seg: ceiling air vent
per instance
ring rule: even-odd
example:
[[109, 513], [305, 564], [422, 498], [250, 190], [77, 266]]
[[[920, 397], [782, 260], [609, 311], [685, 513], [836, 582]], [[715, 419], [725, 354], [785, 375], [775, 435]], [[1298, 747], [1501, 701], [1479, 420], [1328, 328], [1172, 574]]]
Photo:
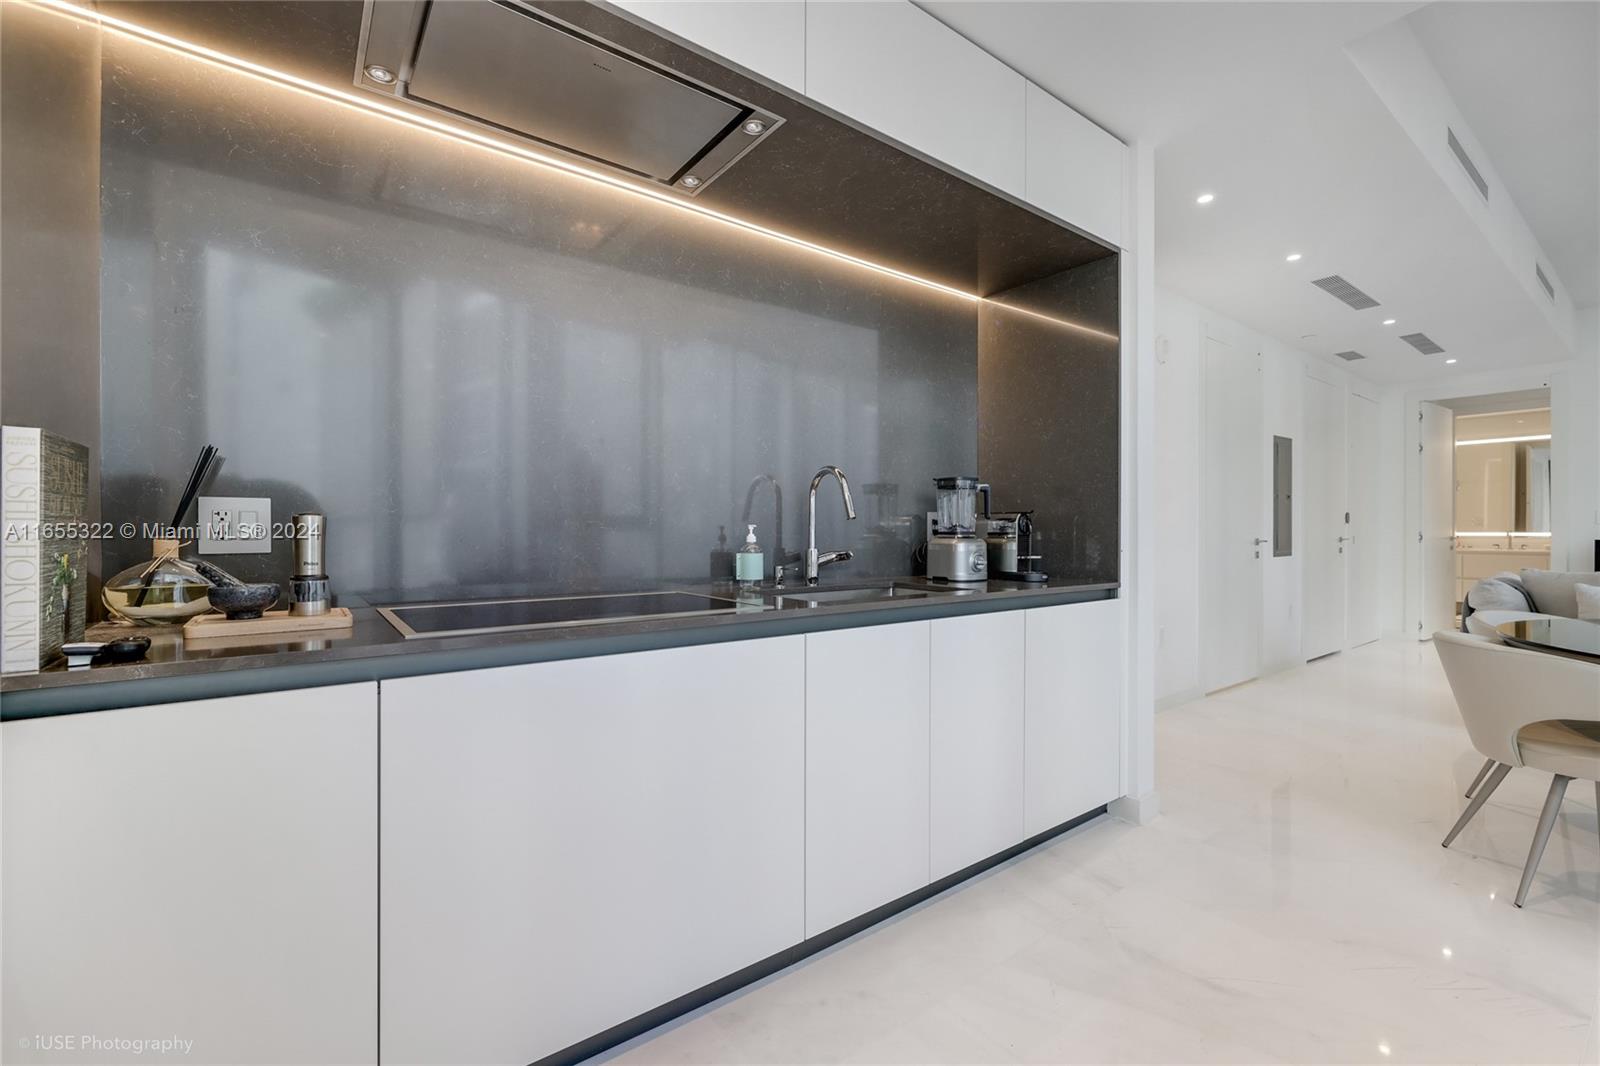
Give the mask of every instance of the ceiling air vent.
[[1312, 281], [1312, 284], [1328, 293], [1354, 309], [1361, 310], [1379, 306], [1379, 302], [1369, 296], [1338, 275], [1333, 275]]
[[1447, 127], [1447, 140], [1448, 146], [1468, 176], [1485, 200], [1489, 197], [1489, 187], [1486, 180], [1466, 152], [1464, 148], [1452, 130]]
[[1353, 350], [1349, 350], [1334, 353], [1335, 357], [1345, 361], [1350, 362], [1361, 360], [1365, 358], [1361, 353]]
[[1546, 275], [1543, 271], [1540, 265], [1536, 262], [1535, 267], [1536, 276], [1539, 283], [1548, 296], [1552, 301], [1556, 299], [1556, 294], [1553, 285]]
[[1444, 349], [1425, 334], [1419, 332], [1400, 336], [1401, 340], [1409, 344], [1422, 354], [1430, 355], [1443, 353]]

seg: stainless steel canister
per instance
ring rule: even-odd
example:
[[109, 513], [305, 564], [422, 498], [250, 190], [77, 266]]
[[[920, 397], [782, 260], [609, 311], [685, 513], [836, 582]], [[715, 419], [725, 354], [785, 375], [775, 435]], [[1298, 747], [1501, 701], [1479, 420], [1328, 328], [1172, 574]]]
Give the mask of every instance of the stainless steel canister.
[[293, 544], [293, 577], [321, 578], [326, 577], [324, 547], [325, 517], [319, 513], [300, 513], [292, 517]]
[[293, 559], [290, 614], [297, 616], [313, 616], [327, 613], [332, 603], [328, 579], [325, 570], [325, 516], [319, 513], [301, 513], [293, 516]]

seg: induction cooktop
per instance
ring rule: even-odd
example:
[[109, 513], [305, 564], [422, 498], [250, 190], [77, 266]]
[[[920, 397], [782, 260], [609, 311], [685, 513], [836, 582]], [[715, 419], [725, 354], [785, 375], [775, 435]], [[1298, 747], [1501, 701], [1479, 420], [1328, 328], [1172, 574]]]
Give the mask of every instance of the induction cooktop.
[[450, 636], [520, 630], [598, 624], [734, 612], [744, 606], [735, 600], [695, 593], [668, 591], [656, 592], [389, 605], [377, 610], [406, 638]]

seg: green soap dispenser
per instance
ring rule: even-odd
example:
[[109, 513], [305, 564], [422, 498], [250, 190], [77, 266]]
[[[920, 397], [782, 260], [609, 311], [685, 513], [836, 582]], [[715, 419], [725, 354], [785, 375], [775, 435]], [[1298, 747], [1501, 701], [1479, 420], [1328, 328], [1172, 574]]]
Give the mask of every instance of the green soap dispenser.
[[735, 576], [741, 589], [752, 589], [757, 588], [764, 576], [764, 555], [756, 537], [756, 526], [750, 523], [745, 544], [736, 554]]

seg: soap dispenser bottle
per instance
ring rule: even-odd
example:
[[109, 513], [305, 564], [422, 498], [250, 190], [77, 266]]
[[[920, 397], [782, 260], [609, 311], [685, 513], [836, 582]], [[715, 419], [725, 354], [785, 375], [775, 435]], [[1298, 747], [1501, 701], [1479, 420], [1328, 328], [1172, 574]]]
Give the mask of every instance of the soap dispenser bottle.
[[764, 555], [756, 537], [756, 526], [750, 523], [745, 544], [736, 554], [735, 576], [741, 589], [755, 589], [764, 577]]

